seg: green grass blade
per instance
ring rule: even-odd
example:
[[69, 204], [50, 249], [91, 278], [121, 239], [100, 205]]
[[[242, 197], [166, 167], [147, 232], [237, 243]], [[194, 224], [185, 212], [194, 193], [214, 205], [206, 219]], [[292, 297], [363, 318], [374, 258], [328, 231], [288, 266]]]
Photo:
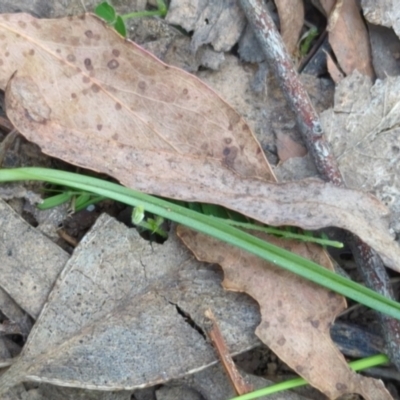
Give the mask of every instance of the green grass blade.
[[67, 172], [41, 168], [0, 169], [0, 182], [27, 180], [36, 180], [45, 181], [87, 191], [119, 201], [132, 206], [142, 206], [147, 211], [192, 228], [203, 233], [245, 250], [315, 283], [350, 298], [375, 310], [400, 320], [400, 304], [377, 293], [365, 287], [332, 272], [311, 261], [262, 240], [225, 223], [170, 202], [112, 183], [98, 179]]
[[[287, 381], [272, 385], [262, 389], [230, 399], [233, 400], [251, 400], [256, 399], [260, 397], [265, 396], [292, 389], [298, 387], [303, 386], [309, 384], [304, 379], [300, 378], [296, 378]], [[390, 361], [387, 356], [383, 354], [379, 354], [374, 356], [368, 357], [360, 360], [354, 361], [349, 363], [350, 368], [355, 371], [358, 371], [384, 364]]]

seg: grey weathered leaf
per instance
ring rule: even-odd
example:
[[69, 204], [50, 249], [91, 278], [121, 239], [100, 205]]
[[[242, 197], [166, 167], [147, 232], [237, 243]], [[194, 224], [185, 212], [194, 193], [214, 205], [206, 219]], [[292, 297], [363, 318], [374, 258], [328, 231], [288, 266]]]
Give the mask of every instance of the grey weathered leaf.
[[201, 330], [205, 310], [211, 307], [218, 316], [220, 326], [230, 350], [234, 353], [250, 348], [258, 342], [253, 332], [259, 321], [258, 308], [250, 298], [240, 293], [227, 293], [220, 287], [221, 273], [195, 260], [191, 254], [173, 234], [164, 245], [152, 244], [140, 238], [135, 230], [130, 230], [104, 214], [82, 241], [67, 264], [55, 286], [16, 363], [0, 377], [0, 392], [22, 381], [48, 382], [55, 385], [104, 390], [129, 390], [151, 386], [200, 370], [216, 361], [216, 355], [210, 343], [181, 314], [188, 315]]

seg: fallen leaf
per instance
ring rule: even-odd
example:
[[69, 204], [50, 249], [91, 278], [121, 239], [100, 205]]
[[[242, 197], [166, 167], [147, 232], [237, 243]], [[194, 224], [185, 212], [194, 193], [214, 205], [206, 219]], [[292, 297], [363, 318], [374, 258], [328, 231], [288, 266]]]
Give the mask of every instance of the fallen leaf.
[[[227, 289], [247, 293], [259, 303], [262, 321], [256, 330], [257, 336], [265, 343], [286, 363], [300, 375], [330, 398], [333, 399], [346, 393], [359, 393], [369, 400], [384, 399], [391, 399], [382, 382], [361, 376], [348, 369], [344, 357], [332, 343], [329, 331], [334, 319], [346, 307], [343, 298], [316, 285], [279, 268], [255, 256], [185, 227], [178, 226], [178, 235], [195, 254], [199, 260], [220, 264], [224, 270], [223, 286]], [[278, 238], [263, 234], [255, 235], [280, 247], [286, 247], [296, 253], [312, 260], [329, 269], [333, 269], [328, 257], [318, 246]], [[319, 349], [316, 351], [303, 351], [306, 349]], [[268, 275], [264, 272], [268, 268]]]
[[374, 193], [391, 211], [390, 226], [393, 231], [400, 232], [400, 150], [399, 144], [400, 132], [398, 127], [400, 123], [400, 77], [389, 77], [383, 81], [379, 80], [374, 84], [367, 78], [356, 72], [344, 79], [337, 88], [334, 107], [321, 114], [321, 120], [325, 131], [348, 187], [366, 190]]
[[166, 19], [169, 23], [183, 27], [188, 32], [193, 31], [192, 42], [192, 48], [196, 51], [201, 45], [211, 43], [216, 51], [229, 51], [237, 42], [246, 24], [246, 19], [237, 1], [223, 0], [216, 2], [205, 2], [198, 0], [172, 0], [169, 6], [168, 12]]
[[[321, 0], [320, 3], [329, 19], [328, 28], [330, 24], [329, 37], [329, 42], [331, 45], [340, 66], [343, 71], [347, 75], [351, 74], [355, 69], [361, 73], [372, 78], [374, 74], [372, 66], [368, 33], [364, 22], [361, 17], [360, 11], [358, 6], [356, 0], [345, 0], [337, 2], [334, 0]], [[337, 10], [334, 8], [338, 6]]]
[[[133, 43], [122, 40], [113, 30], [91, 15], [55, 20], [38, 20], [28, 15], [17, 14], [0, 16], [0, 41], [5, 41], [5, 55], [0, 61], [0, 85], [4, 85], [11, 76], [6, 91], [7, 115], [20, 132], [29, 139], [40, 145], [44, 152], [77, 165], [106, 173], [117, 178], [126, 186], [161, 196], [223, 205], [269, 225], [292, 225], [310, 229], [335, 226], [350, 230], [377, 251], [389, 267], [399, 271], [400, 248], [388, 233], [385, 218], [387, 210], [372, 196], [314, 181], [277, 185], [258, 180], [273, 180], [274, 176], [254, 136], [242, 118], [210, 89], [197, 79], [181, 70], [167, 66]], [[6, 45], [12, 39], [13, 46]]]
[[336, 64], [329, 53], [326, 54], [327, 60], [327, 68], [330, 75], [330, 76], [335, 83], [339, 83], [344, 78], [344, 74], [343, 73]]
[[69, 257], [67, 253], [45, 236], [34, 229], [15, 212], [4, 201], [0, 200], [0, 214], [1, 226], [0, 257], [2, 261], [0, 265], [0, 273], [2, 277], [0, 285], [12, 298], [15, 302], [31, 316], [36, 319], [39, 314], [56, 279]]
[[304, 21], [304, 6], [302, 0], [276, 0], [275, 3], [278, 10], [280, 25], [280, 32], [289, 54], [293, 55], [296, 49], [300, 34]]
[[382, 25], [388, 27], [392, 27], [396, 33], [399, 38], [400, 36], [400, 10], [397, 3], [392, 1], [380, 0], [361, 0], [361, 4], [364, 16], [370, 23], [377, 25]]
[[303, 145], [298, 142], [293, 140], [290, 136], [280, 131], [276, 135], [276, 143], [277, 151], [279, 158], [280, 162], [284, 162], [291, 158], [296, 157], [304, 157], [307, 153], [307, 149]]
[[18, 359], [0, 378], [0, 392], [24, 381], [43, 382], [55, 385], [98, 390], [129, 390], [153, 386], [204, 369], [218, 360], [211, 345], [201, 333], [205, 310], [211, 306], [218, 317], [219, 325], [231, 353], [234, 354], [248, 349], [259, 343], [253, 332], [259, 321], [258, 306], [249, 298], [241, 294], [224, 291], [220, 284], [221, 272], [204, 265], [196, 260], [173, 233], [162, 246], [143, 240], [136, 231], [103, 214], [79, 245], [61, 273]]

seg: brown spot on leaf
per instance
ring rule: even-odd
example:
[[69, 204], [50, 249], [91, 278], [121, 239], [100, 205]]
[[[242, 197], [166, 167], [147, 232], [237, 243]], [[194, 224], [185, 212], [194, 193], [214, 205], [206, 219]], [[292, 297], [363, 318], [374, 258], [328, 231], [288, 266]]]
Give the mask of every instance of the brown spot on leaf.
[[320, 321], [318, 320], [311, 320], [311, 324], [314, 328], [318, 328], [320, 324]]
[[34, 28], [38, 29], [41, 29], [41, 25], [35, 20], [33, 20], [32, 22], [31, 20], [31, 24]]
[[225, 147], [223, 151], [224, 160], [225, 165], [231, 168], [233, 168], [238, 152], [238, 148], [234, 146], [230, 146], [232, 147]]
[[232, 124], [229, 124], [228, 129], [230, 131], [234, 130], [233, 129], [233, 128]]
[[82, 82], [85, 83], [89, 83], [91, 81], [89, 77], [85, 76], [82, 78]]
[[76, 58], [74, 54], [68, 54], [67, 57], [67, 61], [72, 62], [76, 61]]
[[93, 66], [90, 58], [86, 58], [84, 61], [85, 68], [90, 71], [93, 70]]
[[89, 39], [93, 38], [93, 32], [90, 30], [89, 30], [85, 31], [85, 33], [86, 37], [91, 38]]
[[19, 28], [20, 27], [24, 29], [25, 29], [27, 24], [23, 21], [18, 21]]
[[147, 83], [143, 81], [139, 81], [138, 86], [139, 89], [143, 92], [145, 91], [147, 86], [146, 84]]
[[182, 93], [185, 95], [189, 94], [188, 93], [188, 89], [184, 88], [186, 89], [183, 89]]
[[92, 84], [91, 88], [94, 93], [98, 93], [100, 90], [100, 89], [99, 85], [95, 84]]
[[75, 93], [71, 93], [71, 98], [75, 99], [76, 97], [77, 99], [77, 94]]
[[61, 49], [57, 48], [56, 51], [56, 53], [60, 54], [61, 53]]
[[224, 142], [228, 145], [231, 144], [232, 140], [232, 138], [224, 138]]
[[119, 57], [120, 53], [121, 52], [117, 49], [113, 49], [112, 52], [113, 56], [118, 57]]
[[282, 301], [280, 300], [279, 299], [277, 303], [278, 307], [282, 307]]
[[108, 68], [111, 69], [115, 69], [119, 67], [119, 62], [115, 59], [110, 60], [107, 64]]
[[1, 67], [4, 63], [2, 59], [0, 59], [0, 65]]
[[115, 109], [117, 110], [121, 110], [122, 107], [120, 103], [116, 103], [115, 105]]
[[119, 137], [120, 136], [116, 133], [115, 132], [112, 136], [112, 140], [113, 139], [116, 141], [118, 141]]
[[344, 392], [347, 390], [347, 385], [343, 383], [338, 382], [335, 386], [337, 390]]
[[96, 128], [97, 128], [98, 131], [101, 131], [103, 127], [103, 125], [101, 124], [97, 124]]
[[28, 53], [29, 55], [33, 56], [35, 54], [35, 50], [34, 49], [30, 49]]
[[277, 343], [279, 346], [283, 346], [286, 342], [286, 339], [283, 337], [281, 337], [277, 342]]

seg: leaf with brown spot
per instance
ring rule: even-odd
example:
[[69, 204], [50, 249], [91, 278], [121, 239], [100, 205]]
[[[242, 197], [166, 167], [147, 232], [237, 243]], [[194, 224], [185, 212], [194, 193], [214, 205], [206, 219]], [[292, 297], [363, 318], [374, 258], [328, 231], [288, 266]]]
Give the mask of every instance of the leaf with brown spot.
[[352, 231], [377, 251], [391, 268], [399, 270], [400, 249], [388, 233], [386, 217], [387, 211], [376, 199], [366, 194], [335, 187], [325, 183], [314, 181], [277, 185], [264, 182], [274, 180], [274, 176], [256, 139], [241, 116], [209, 88], [193, 76], [179, 69], [167, 66], [138, 46], [123, 39], [109, 27], [92, 15], [54, 20], [37, 20], [28, 14], [1, 15], [0, 30], [5, 42], [12, 41], [9, 52], [0, 68], [0, 84], [3, 88], [9, 80], [6, 90], [7, 115], [22, 134], [39, 145], [45, 153], [83, 167], [109, 174], [127, 186], [149, 193], [173, 198], [223, 205], [270, 225], [294, 225], [309, 229], [336, 226]]
[[[329, 329], [335, 318], [345, 307], [345, 302], [342, 297], [275, 266], [255, 256], [210, 237], [179, 225], [178, 234], [186, 245], [191, 249], [199, 260], [211, 263], [218, 263], [223, 267], [224, 273], [223, 285], [226, 289], [247, 293], [259, 303], [262, 321], [256, 330], [256, 335], [286, 363], [305, 379], [332, 399], [347, 393], [359, 393], [367, 400], [392, 399], [381, 381], [361, 376], [349, 369], [343, 356], [333, 344], [330, 336]], [[332, 270], [332, 265], [327, 255], [317, 245], [301, 243], [264, 234], [255, 235], [280, 247], [285, 247], [302, 256], [310, 259]]]

